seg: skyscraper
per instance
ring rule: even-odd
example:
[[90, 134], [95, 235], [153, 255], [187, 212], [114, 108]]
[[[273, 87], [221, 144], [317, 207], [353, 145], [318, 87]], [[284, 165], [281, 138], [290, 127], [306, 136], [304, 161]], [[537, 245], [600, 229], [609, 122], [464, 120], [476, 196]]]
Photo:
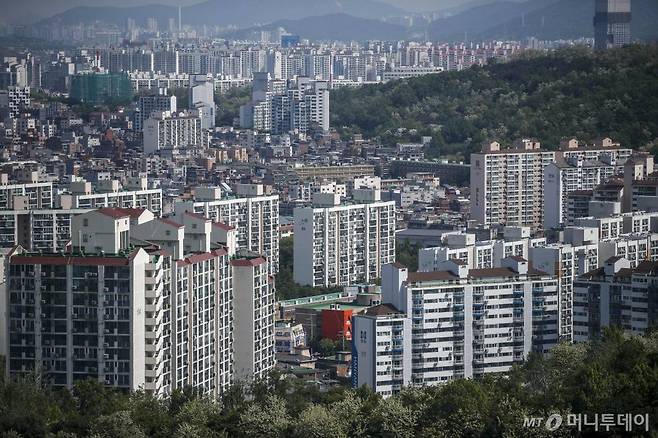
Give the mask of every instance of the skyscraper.
[[600, 50], [615, 47], [619, 47], [631, 43], [631, 0], [596, 0], [595, 9], [594, 25], [595, 29], [595, 48]]

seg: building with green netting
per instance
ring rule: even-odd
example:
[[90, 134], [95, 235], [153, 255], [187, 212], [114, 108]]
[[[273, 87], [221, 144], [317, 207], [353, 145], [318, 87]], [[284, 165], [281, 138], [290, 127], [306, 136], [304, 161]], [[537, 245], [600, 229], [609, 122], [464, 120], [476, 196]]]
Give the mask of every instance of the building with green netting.
[[78, 74], [72, 77], [70, 96], [73, 100], [95, 105], [113, 103], [131, 100], [133, 96], [133, 92], [130, 79], [127, 74], [115, 73], [117, 74], [88, 73], [83, 74]]

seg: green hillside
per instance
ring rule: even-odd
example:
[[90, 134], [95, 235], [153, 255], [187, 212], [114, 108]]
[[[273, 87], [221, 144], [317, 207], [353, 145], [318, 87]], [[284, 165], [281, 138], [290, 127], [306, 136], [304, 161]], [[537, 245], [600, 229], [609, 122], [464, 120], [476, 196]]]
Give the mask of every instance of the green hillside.
[[495, 139], [506, 143], [520, 137], [537, 137], [547, 148], [556, 148], [561, 137], [574, 136], [586, 141], [600, 136], [609, 136], [627, 146], [642, 147], [658, 139], [658, 45], [639, 45], [596, 54], [584, 48], [561, 50], [548, 55], [527, 52], [520, 58], [507, 63], [499, 63], [457, 72], [451, 72], [353, 89], [340, 89], [332, 92], [331, 111], [332, 125], [345, 134], [359, 132], [368, 137], [379, 136], [385, 144], [419, 139], [422, 134], [433, 136], [431, 153], [435, 156], [466, 157], [485, 140]]

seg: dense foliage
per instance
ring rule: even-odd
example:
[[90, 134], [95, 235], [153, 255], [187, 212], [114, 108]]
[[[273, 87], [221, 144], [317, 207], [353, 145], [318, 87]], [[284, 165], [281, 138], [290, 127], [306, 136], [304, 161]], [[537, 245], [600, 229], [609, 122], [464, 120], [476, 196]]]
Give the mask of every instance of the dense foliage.
[[285, 300], [297, 298], [324, 294], [336, 292], [340, 292], [343, 288], [339, 287], [330, 288], [302, 286], [295, 282], [293, 273], [294, 261], [294, 245], [293, 237], [288, 237], [280, 240], [279, 257], [279, 272], [276, 277], [276, 291], [278, 300]]
[[220, 401], [199, 396], [190, 391], [177, 391], [168, 399], [157, 399], [142, 392], [126, 394], [106, 389], [94, 381], [79, 382], [71, 391], [48, 389], [33, 377], [0, 383], [0, 430], [2, 436], [19, 437], [141, 437], [253, 437], [257, 436], [280, 437], [467, 437], [572, 436], [566, 425], [550, 435], [544, 428], [524, 429], [523, 422], [525, 416], [547, 417], [553, 413], [630, 413], [649, 414], [653, 432], [658, 426], [658, 335], [625, 338], [617, 331], [610, 331], [601, 341], [591, 344], [559, 345], [550, 359], [532, 356], [525, 365], [514, 370], [506, 377], [487, 377], [481, 380], [455, 380], [446, 385], [405, 390], [400, 394], [385, 400], [365, 388], [357, 390], [338, 388], [323, 392], [294, 378], [285, 378], [273, 373], [271, 383], [259, 382], [252, 385], [235, 385]]
[[218, 107], [216, 118], [216, 126], [232, 126], [234, 119], [239, 117], [239, 110], [241, 106], [249, 102], [251, 98], [252, 88], [250, 87], [235, 87], [222, 94], [218, 93], [215, 94], [215, 101]]
[[436, 156], [465, 158], [485, 140], [508, 142], [520, 137], [536, 137], [548, 148], [556, 148], [561, 138], [574, 136], [585, 141], [601, 136], [609, 136], [627, 146], [642, 147], [658, 139], [658, 45], [636, 45], [626, 48], [595, 53], [584, 48], [570, 48], [547, 54], [528, 52], [513, 61], [406, 80], [393, 81], [382, 85], [370, 85], [355, 89], [341, 89], [331, 92], [331, 125], [346, 133], [359, 132], [368, 137], [379, 136], [386, 145], [403, 140], [419, 140], [421, 135], [433, 136], [430, 153]]
[[400, 263], [408, 268], [412, 272], [418, 271], [418, 251], [423, 247], [417, 244], [413, 244], [406, 240], [397, 244], [396, 245], [396, 262]]

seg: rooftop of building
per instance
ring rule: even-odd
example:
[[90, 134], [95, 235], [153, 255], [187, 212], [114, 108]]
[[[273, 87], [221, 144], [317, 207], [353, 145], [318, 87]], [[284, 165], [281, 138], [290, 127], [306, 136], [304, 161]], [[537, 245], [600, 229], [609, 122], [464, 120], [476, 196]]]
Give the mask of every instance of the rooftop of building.
[[[652, 261], [646, 260], [639, 263], [636, 268], [620, 268], [612, 277], [617, 279], [628, 278], [634, 275], [658, 276], [658, 261]], [[599, 267], [578, 277], [582, 280], [590, 280], [594, 281], [606, 279], [605, 267]], [[613, 263], [623, 258], [624, 257], [612, 257], [605, 262]]]
[[[469, 269], [467, 279], [472, 280], [492, 279], [496, 278], [501, 279], [520, 277], [519, 273], [510, 268], [502, 267], [498, 268]], [[429, 272], [417, 272], [409, 273], [407, 282], [412, 283], [436, 281], [446, 281], [459, 280], [459, 276], [449, 271], [433, 271]], [[540, 277], [550, 275], [542, 271], [529, 267], [527, 277]], [[525, 259], [521, 258], [518, 261], [528, 262]]]
[[396, 315], [401, 313], [394, 305], [387, 303], [382, 304], [378, 305], [368, 308], [363, 314], [367, 316], [383, 316]]

